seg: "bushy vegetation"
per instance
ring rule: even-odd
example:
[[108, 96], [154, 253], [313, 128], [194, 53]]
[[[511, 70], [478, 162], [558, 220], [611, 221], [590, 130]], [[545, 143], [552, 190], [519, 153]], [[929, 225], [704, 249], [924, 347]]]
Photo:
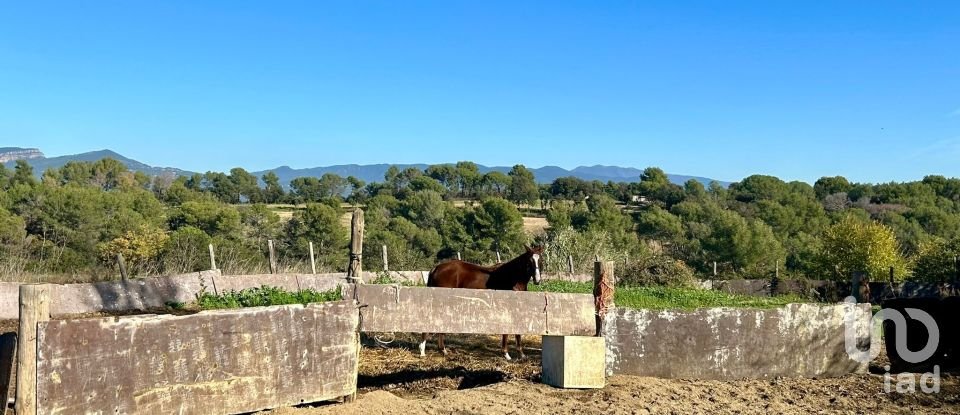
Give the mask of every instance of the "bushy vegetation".
[[[240, 168], [185, 177], [168, 174], [152, 177], [130, 171], [114, 159], [92, 162], [71, 162], [61, 168], [46, 170], [38, 181], [28, 163], [20, 161], [13, 170], [0, 167], [0, 272], [8, 278], [32, 279], [38, 274], [88, 280], [115, 278], [114, 260], [121, 253], [134, 275], [190, 272], [208, 268], [207, 244], [215, 245], [218, 266], [226, 273], [264, 272], [267, 268], [266, 240], [275, 240], [281, 270], [307, 271], [309, 244], [313, 242], [321, 271], [344, 271], [349, 233], [344, 218], [355, 205], [366, 212], [365, 270], [381, 269], [380, 245], [388, 246], [391, 269], [426, 270], [460, 251], [465, 260], [491, 264], [499, 251], [504, 261], [520, 253], [525, 243], [543, 243], [547, 248], [542, 262], [548, 273], [567, 272], [567, 258], [572, 256], [576, 272], [590, 273], [595, 255], [617, 262], [622, 283], [684, 287], [697, 278], [712, 277], [715, 262], [719, 278], [771, 278], [778, 268], [781, 278], [846, 279], [853, 272], [867, 272], [875, 280], [886, 280], [891, 266], [897, 279], [943, 281], [957, 274], [954, 259], [960, 252], [960, 180], [931, 175], [918, 182], [873, 184], [851, 183], [841, 177], [824, 177], [812, 185], [755, 174], [727, 187], [690, 181], [681, 186], [671, 183], [659, 168], [647, 168], [636, 183], [591, 182], [569, 177], [538, 186], [531, 172], [520, 164], [509, 171], [481, 174], [473, 162], [431, 166], [425, 170], [390, 168], [381, 182], [370, 183], [329, 174], [319, 178], [297, 178], [286, 188], [272, 172], [258, 178]], [[550, 227], [534, 235], [525, 231], [522, 215], [545, 217]]]
[[338, 289], [320, 292], [310, 289], [291, 292], [280, 288], [268, 286], [262, 286], [238, 291], [231, 290], [221, 294], [214, 294], [204, 291], [197, 295], [196, 306], [199, 310], [221, 309], [296, 304], [305, 304], [321, 302], [336, 301], [341, 299], [341, 295]]
[[[795, 295], [784, 295], [772, 297], [764, 297], [730, 294], [719, 291], [692, 288], [657, 286], [639, 286], [616, 287], [614, 303], [620, 307], [643, 309], [676, 309], [691, 310], [699, 308], [722, 307], [753, 308], [775, 308], [791, 303], [806, 303], [810, 301]], [[561, 281], [546, 281], [539, 286], [531, 286], [531, 291], [537, 291], [571, 293], [592, 293], [593, 289], [592, 283]]]

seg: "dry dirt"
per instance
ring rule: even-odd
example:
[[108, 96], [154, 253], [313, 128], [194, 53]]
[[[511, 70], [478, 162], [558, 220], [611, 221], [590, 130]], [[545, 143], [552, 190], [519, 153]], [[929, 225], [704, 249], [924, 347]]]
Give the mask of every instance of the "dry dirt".
[[448, 336], [448, 345], [454, 352], [445, 358], [437, 352], [434, 341], [428, 344], [428, 357], [421, 359], [416, 355], [416, 337], [384, 335], [379, 340], [393, 342], [384, 346], [370, 338], [362, 349], [358, 399], [354, 403], [278, 409], [269, 413], [279, 415], [426, 414], [552, 414], [556, 413], [597, 414], [745, 414], [762, 413], [937, 414], [960, 413], [960, 378], [944, 374], [939, 394], [888, 394], [883, 392], [883, 376], [867, 374], [828, 379], [787, 379], [720, 381], [680, 380], [627, 376], [614, 376], [608, 379], [608, 386], [601, 390], [562, 390], [539, 383], [539, 345], [534, 336], [526, 338], [527, 359], [507, 362], [499, 352], [499, 338], [492, 336]]

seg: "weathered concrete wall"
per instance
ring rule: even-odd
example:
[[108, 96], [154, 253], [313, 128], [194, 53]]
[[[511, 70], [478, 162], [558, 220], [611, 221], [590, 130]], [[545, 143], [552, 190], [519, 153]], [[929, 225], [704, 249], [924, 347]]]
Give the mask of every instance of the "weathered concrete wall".
[[[590, 294], [574, 294], [418, 287], [405, 287], [397, 285], [359, 285], [348, 288], [357, 290], [356, 296], [361, 308], [361, 331], [371, 332], [446, 333], [487, 334], [496, 333], [538, 335], [592, 335], [596, 332], [593, 298]], [[354, 293], [348, 292], [346, 298], [351, 298]]]
[[38, 414], [64, 413], [221, 414], [242, 413], [331, 399], [354, 393], [356, 389], [358, 354], [358, 315], [354, 302], [342, 301], [333, 303], [252, 308], [237, 310], [203, 312], [187, 316], [145, 316], [53, 321], [41, 323], [38, 328]]
[[[51, 315], [66, 315], [108, 311], [149, 310], [163, 307], [167, 301], [188, 302], [193, 300], [203, 284], [212, 292], [213, 278], [221, 276], [219, 271], [214, 270], [179, 275], [92, 283], [66, 284], [52, 284], [51, 303]], [[19, 319], [18, 299], [20, 283], [0, 283], [0, 319]]]
[[[851, 293], [851, 283], [847, 281], [807, 280], [706, 280], [698, 282], [698, 286], [705, 289], [712, 289], [734, 294], [761, 296], [766, 296], [788, 294], [795, 294], [813, 297], [823, 301], [841, 301]], [[892, 285], [888, 282], [870, 282], [871, 302], [878, 303], [891, 298], [945, 298], [949, 296], [960, 294], [960, 288], [951, 283], [939, 283], [905, 282]]]
[[[72, 315], [96, 312], [115, 312], [162, 309], [168, 302], [192, 302], [203, 288], [212, 293], [220, 293], [230, 290], [238, 290], [265, 285], [277, 286], [288, 290], [311, 289], [322, 291], [334, 289], [345, 283], [345, 274], [274, 274], [252, 275], [221, 275], [219, 270], [212, 270], [179, 275], [92, 283], [52, 285], [51, 314], [55, 316]], [[18, 319], [18, 300], [20, 283], [0, 283], [0, 319]]]
[[867, 334], [871, 316], [868, 304], [843, 304], [824, 306], [809, 304], [792, 304], [776, 309], [750, 309], [716, 308], [692, 311], [613, 309], [605, 318], [604, 331], [607, 347], [607, 373], [676, 378], [721, 379], [787, 377], [827, 377], [865, 371], [867, 366], [850, 359], [845, 350], [844, 319], [848, 312], [853, 314], [860, 342], [868, 342]]

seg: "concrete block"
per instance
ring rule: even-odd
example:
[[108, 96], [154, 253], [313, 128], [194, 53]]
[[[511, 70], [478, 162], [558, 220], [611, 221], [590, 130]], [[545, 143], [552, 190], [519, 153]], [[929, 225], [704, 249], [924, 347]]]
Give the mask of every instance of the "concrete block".
[[601, 337], [571, 336], [543, 336], [542, 347], [542, 382], [555, 387], [565, 388], [584, 389], [604, 388], [605, 384], [605, 339]]

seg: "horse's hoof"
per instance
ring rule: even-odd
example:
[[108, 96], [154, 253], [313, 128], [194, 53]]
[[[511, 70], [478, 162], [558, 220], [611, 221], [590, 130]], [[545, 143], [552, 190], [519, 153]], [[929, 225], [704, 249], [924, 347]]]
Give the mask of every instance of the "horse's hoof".
[[508, 361], [512, 360], [510, 355], [508, 354], [510, 353], [504, 353], [504, 356], [507, 361]]

